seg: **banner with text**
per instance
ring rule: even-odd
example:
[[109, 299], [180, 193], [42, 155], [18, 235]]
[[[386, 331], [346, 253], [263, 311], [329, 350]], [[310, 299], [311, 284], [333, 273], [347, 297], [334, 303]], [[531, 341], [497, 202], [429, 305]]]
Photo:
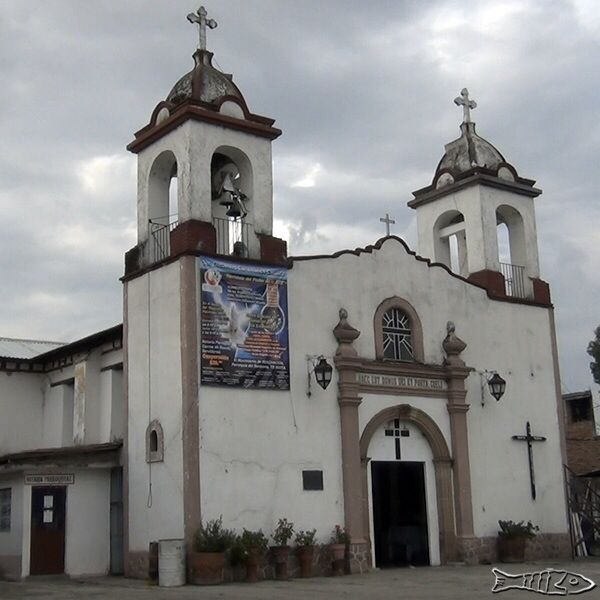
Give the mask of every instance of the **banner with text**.
[[223, 385], [240, 387], [289, 390], [289, 359], [287, 309], [287, 269], [229, 262], [201, 256], [199, 260], [200, 274], [201, 322], [201, 383], [205, 385]]

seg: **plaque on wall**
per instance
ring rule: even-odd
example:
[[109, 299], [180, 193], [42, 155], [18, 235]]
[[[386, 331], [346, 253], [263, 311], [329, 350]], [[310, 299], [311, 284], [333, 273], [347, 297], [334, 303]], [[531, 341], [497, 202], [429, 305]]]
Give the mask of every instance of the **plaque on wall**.
[[249, 264], [243, 264], [204, 257], [199, 258], [201, 314], [201, 384], [248, 388], [289, 390], [289, 360], [287, 308], [287, 269]]
[[69, 485], [74, 484], [74, 474], [30, 474], [24, 476], [24, 483], [27, 485]]

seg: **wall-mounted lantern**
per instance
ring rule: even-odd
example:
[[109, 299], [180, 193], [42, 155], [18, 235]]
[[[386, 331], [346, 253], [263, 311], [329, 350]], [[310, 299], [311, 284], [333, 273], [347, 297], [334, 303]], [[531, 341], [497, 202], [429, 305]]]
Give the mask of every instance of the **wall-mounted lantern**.
[[325, 390], [332, 380], [333, 368], [322, 354], [317, 356], [307, 356], [307, 380], [308, 384], [307, 395], [309, 398], [312, 394], [311, 389], [311, 373], [314, 373], [315, 379], [321, 388]]
[[487, 385], [487, 390], [492, 397], [499, 401], [505, 393], [506, 387], [506, 380], [502, 377], [494, 370], [486, 370], [479, 372], [481, 380], [481, 404], [483, 407], [485, 403], [486, 383]]

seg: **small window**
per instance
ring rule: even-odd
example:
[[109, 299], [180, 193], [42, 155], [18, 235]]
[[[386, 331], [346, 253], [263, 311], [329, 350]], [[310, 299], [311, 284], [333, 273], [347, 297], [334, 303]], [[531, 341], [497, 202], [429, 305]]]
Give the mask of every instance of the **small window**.
[[6, 532], [10, 531], [11, 519], [11, 487], [6, 489], [0, 489], [0, 532]]
[[146, 460], [148, 463], [155, 462], [162, 462], [164, 459], [164, 440], [162, 426], [158, 420], [153, 420], [148, 426], [146, 433]]
[[410, 361], [414, 360], [411, 324], [409, 317], [405, 312], [398, 308], [392, 308], [384, 313], [382, 321], [383, 341], [383, 350], [384, 358], [392, 360], [406, 361]]
[[592, 420], [592, 406], [590, 400], [587, 398], [583, 398], [570, 401], [569, 403], [571, 415], [571, 421], [573, 422], [588, 421]]
[[303, 490], [308, 491], [320, 491], [324, 489], [323, 482], [323, 470], [306, 470], [302, 472], [303, 486]]

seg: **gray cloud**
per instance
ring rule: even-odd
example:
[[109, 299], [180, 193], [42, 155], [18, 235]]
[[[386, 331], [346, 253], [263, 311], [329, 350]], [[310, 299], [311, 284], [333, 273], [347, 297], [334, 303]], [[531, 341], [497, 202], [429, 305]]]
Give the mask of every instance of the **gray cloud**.
[[[500, 0], [485, 3], [444, 0], [425, 2], [318, 0], [206, 0], [207, 8], [220, 24], [208, 37], [221, 69], [232, 73], [253, 111], [276, 118], [285, 133], [274, 145], [276, 227], [288, 233], [293, 254], [331, 251], [371, 243], [385, 232], [378, 218], [388, 211], [396, 220], [395, 230], [415, 246], [414, 212], [406, 207], [412, 191], [428, 184], [446, 143], [458, 135], [459, 113], [451, 101], [466, 84], [480, 105], [475, 114], [479, 133], [496, 145], [523, 176], [535, 178], [545, 192], [536, 205], [543, 277], [551, 282], [557, 313], [563, 378], [567, 389], [587, 388], [589, 377], [585, 347], [600, 319], [596, 299], [600, 294], [600, 279], [595, 275], [600, 256], [597, 154], [600, 148], [598, 49], [600, 42], [600, 21], [586, 0], [536, 2]], [[122, 258], [135, 239], [135, 159], [123, 149], [180, 75], [190, 69], [196, 34], [184, 17], [198, 2], [185, 0], [162, 3], [139, 0], [83, 2], [56, 0], [34, 4], [0, 0], [0, 74], [4, 89], [0, 103], [0, 268], [4, 283], [0, 335], [72, 339], [120, 321]]]

